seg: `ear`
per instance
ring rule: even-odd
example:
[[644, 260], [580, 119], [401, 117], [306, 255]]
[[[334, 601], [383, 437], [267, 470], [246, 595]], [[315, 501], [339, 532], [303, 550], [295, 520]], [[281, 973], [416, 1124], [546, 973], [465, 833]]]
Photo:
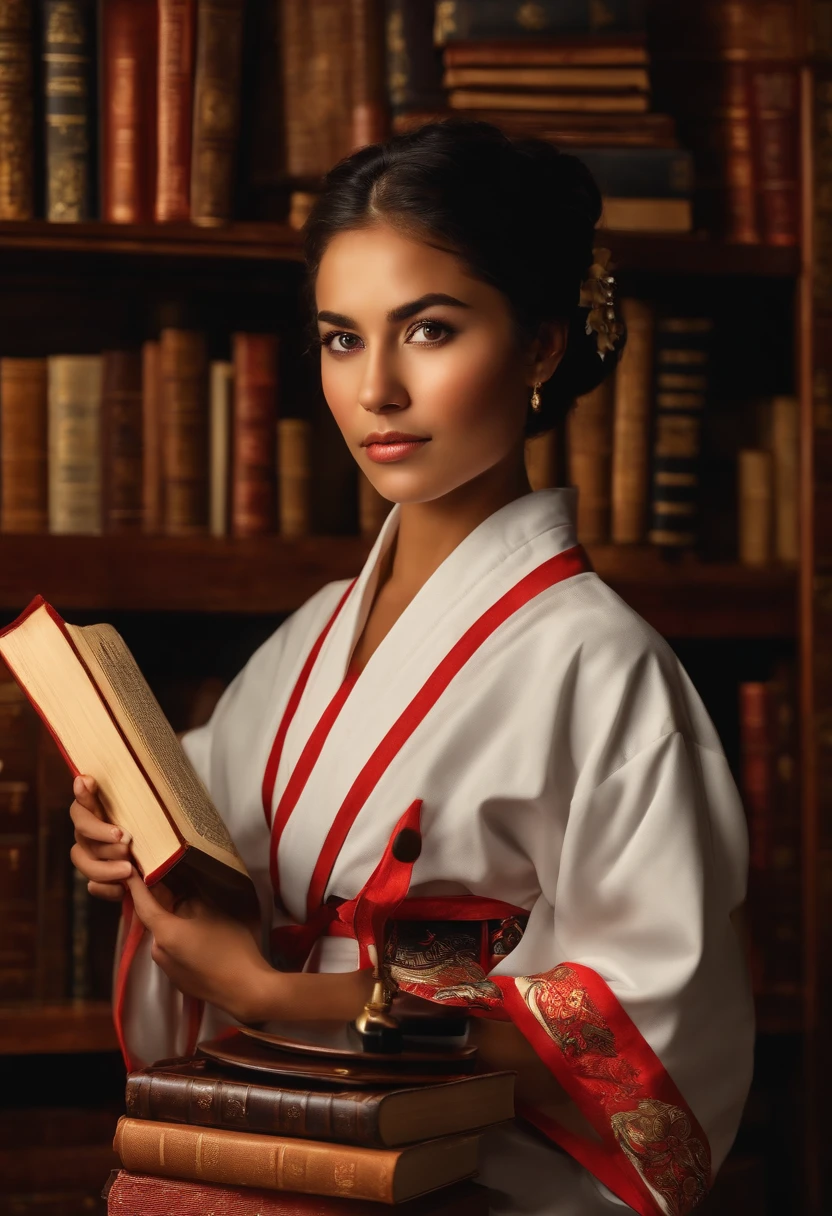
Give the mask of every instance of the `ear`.
[[539, 382], [544, 383], [550, 379], [565, 354], [568, 337], [568, 324], [564, 319], [541, 322], [536, 338], [532, 342], [529, 352], [528, 377], [530, 386]]

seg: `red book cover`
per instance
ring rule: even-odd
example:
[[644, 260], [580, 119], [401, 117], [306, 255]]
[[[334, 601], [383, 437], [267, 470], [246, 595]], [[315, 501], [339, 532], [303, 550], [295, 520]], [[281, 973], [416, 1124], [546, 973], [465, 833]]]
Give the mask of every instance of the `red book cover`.
[[158, 122], [157, 153], [158, 161], [155, 208], [156, 222], [188, 221], [190, 217], [190, 182], [196, 23], [196, 0], [158, 0]]
[[272, 532], [275, 528], [275, 506], [277, 439], [277, 339], [275, 335], [239, 333], [233, 335], [234, 394], [232, 498], [231, 523], [233, 536], [249, 536]]
[[102, 220], [114, 223], [140, 223], [152, 221], [155, 188], [157, 120], [157, 17], [155, 5], [143, 0], [108, 0], [101, 7], [101, 68], [102, 78], [101, 121], [102, 159], [101, 168]]

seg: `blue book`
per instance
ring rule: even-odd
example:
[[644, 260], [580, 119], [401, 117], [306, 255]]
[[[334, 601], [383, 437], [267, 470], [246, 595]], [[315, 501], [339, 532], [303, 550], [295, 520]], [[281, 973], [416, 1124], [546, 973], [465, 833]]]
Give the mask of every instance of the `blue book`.
[[517, 0], [447, 0], [436, 7], [436, 42], [442, 44], [463, 40], [482, 40], [559, 35], [605, 35], [640, 32], [644, 30], [646, 19], [646, 0], [539, 0], [535, 4]]
[[692, 153], [682, 149], [646, 147], [569, 147], [563, 149], [582, 159], [593, 175], [603, 196], [610, 198], [646, 198], [655, 199], [688, 198], [692, 195], [694, 182], [694, 169]]

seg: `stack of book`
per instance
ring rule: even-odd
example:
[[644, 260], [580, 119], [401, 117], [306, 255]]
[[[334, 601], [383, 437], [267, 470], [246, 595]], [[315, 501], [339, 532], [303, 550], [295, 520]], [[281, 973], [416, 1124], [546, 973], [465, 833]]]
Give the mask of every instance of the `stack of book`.
[[[476, 1173], [480, 1131], [513, 1117], [513, 1072], [408, 1076], [405, 1066], [376, 1066], [365, 1072], [359, 1062], [346, 1069], [351, 1080], [338, 1082], [336, 1075], [303, 1080], [309, 1064], [257, 1042], [238, 1031], [227, 1037], [198, 1047], [196, 1057], [167, 1060], [127, 1075], [126, 1114], [119, 1122], [114, 1143], [123, 1168], [108, 1183], [108, 1212], [121, 1214], [175, 1210], [179, 1216], [202, 1216], [207, 1210], [223, 1216], [328, 1216], [396, 1212], [403, 1216], [488, 1216], [487, 1192], [468, 1181]], [[318, 1060], [312, 1070], [326, 1075], [327, 1068]], [[406, 1078], [397, 1083], [397, 1070]]]
[[[666, 114], [651, 112], [650, 56], [646, 37], [644, 6], [623, 0], [597, 7], [587, 0], [526, 6], [504, 0], [482, 5], [474, 0], [454, 0], [439, 7], [432, 35], [442, 48], [440, 83], [445, 92], [444, 102], [436, 103], [437, 90], [431, 74], [438, 67], [423, 44], [428, 31], [411, 16], [409, 25], [400, 20], [389, 56], [391, 101], [396, 129], [405, 130], [443, 112], [488, 120], [512, 135], [541, 137], [581, 157], [593, 172], [604, 195], [604, 226], [618, 230], [686, 232], [692, 228], [693, 158], [676, 143], [674, 121]], [[425, 83], [404, 84], [408, 64], [427, 75]], [[401, 45], [409, 33], [413, 52]]]
[[799, 70], [796, 40], [796, 13], [791, 0], [709, 0], [689, 7], [654, 6], [654, 85], [657, 98], [674, 113], [686, 145], [692, 149], [696, 159], [698, 221], [731, 242], [788, 246], [799, 243]]

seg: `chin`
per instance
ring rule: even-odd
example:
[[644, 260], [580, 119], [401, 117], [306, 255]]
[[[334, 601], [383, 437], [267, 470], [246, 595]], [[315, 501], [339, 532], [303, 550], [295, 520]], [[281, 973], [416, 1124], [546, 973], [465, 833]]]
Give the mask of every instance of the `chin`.
[[392, 503], [401, 505], [430, 503], [444, 498], [481, 475], [481, 469], [452, 476], [443, 477], [401, 468], [397, 470], [393, 468], [381, 469], [377, 466], [368, 462], [369, 468], [362, 466], [362, 470], [380, 495]]

